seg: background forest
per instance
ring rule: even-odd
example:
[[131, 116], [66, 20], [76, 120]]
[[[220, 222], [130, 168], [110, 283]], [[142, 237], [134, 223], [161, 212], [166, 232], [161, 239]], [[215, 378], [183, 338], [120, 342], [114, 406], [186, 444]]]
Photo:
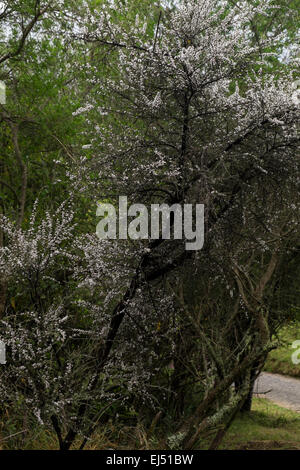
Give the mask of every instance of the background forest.
[[[55, 447], [63, 450], [85, 448], [95, 436], [106, 435], [126, 447], [120, 429], [135, 437], [138, 448], [186, 449], [217, 448], [240, 411], [251, 409], [253, 383], [278, 343], [278, 331], [300, 320], [299, 301], [299, 10], [299, 0], [187, 0], [168, 2], [149, 0], [9, 0], [0, 2], [0, 79], [6, 86], [6, 101], [0, 104], [0, 338], [6, 346], [7, 363], [0, 366], [0, 437], [7, 448], [32, 448], [38, 434], [41, 448]], [[205, 244], [200, 251], [185, 250], [185, 240], [100, 240], [96, 235], [96, 204], [108, 202], [118, 205], [118, 196], [127, 196], [130, 203], [157, 204], [205, 204]]]

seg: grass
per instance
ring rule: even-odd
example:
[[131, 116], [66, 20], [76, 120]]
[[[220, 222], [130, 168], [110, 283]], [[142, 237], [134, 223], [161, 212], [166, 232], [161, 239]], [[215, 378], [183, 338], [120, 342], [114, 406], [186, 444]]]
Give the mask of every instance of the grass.
[[[280, 347], [269, 354], [264, 370], [269, 372], [292, 376], [295, 377], [300, 377], [300, 364], [293, 364], [292, 358], [292, 354], [296, 352], [300, 347], [293, 349], [292, 346], [293, 342], [300, 339], [300, 322], [287, 326], [282, 329], [279, 334], [279, 339], [281, 343]], [[298, 359], [300, 359], [300, 354], [298, 354]]]
[[[254, 398], [252, 412], [240, 413], [230, 428], [221, 444], [220, 449], [229, 450], [300, 450], [300, 413], [288, 410], [276, 405], [264, 398]], [[150, 438], [142, 427], [115, 427], [112, 423], [105, 426], [102, 433], [98, 431], [89, 442], [85, 449], [90, 450], [105, 450], [164, 449], [163, 441], [155, 438]], [[2, 448], [11, 449], [45, 449], [52, 450], [57, 449], [57, 442], [52, 432], [39, 430], [34, 437], [26, 442], [13, 442]], [[201, 447], [206, 448], [205, 441]]]
[[263, 398], [255, 398], [253, 402], [253, 408], [251, 412], [241, 413], [236, 419], [229, 430], [221, 444], [220, 449], [224, 449], [235, 450], [239, 449], [246, 450], [300, 450], [300, 413], [294, 412], [278, 406]]
[[[221, 444], [220, 449], [229, 450], [300, 450], [300, 414], [278, 406], [263, 398], [255, 398], [253, 402], [253, 408], [251, 412], [241, 413], [235, 420]], [[102, 433], [98, 432], [90, 441], [86, 447], [87, 450], [109, 449], [120, 450], [145, 449], [164, 449], [161, 441], [154, 439], [148, 439], [143, 428], [134, 428], [124, 427], [121, 429], [111, 425], [106, 427], [105, 432]], [[0, 445], [0, 449], [16, 449], [20, 448], [36, 450], [40, 449], [57, 450], [57, 442], [52, 432], [41, 430], [36, 433], [34, 437], [26, 442], [16, 441], [3, 446]]]

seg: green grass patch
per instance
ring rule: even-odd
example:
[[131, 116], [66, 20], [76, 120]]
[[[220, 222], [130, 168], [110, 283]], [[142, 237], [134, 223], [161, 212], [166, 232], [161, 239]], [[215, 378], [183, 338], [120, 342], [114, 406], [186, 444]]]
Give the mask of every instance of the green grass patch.
[[[293, 349], [292, 345], [296, 340], [300, 340], [300, 323], [298, 323], [284, 327], [280, 332], [278, 336], [279, 338], [280, 344], [279, 348], [275, 350], [270, 353], [266, 362], [264, 370], [269, 372], [292, 376], [295, 377], [300, 377], [300, 364], [294, 364], [292, 360], [292, 354], [296, 352], [300, 347]], [[298, 358], [300, 359], [300, 354], [298, 354]]]
[[285, 450], [300, 450], [300, 413], [295, 412], [278, 406], [263, 398], [254, 398], [252, 412], [240, 413], [232, 425], [221, 444], [220, 449], [224, 449], [235, 450], [239, 449], [246, 450], [274, 450], [278, 449]]
[[[281, 407], [264, 398], [254, 398], [251, 412], [240, 413], [235, 420], [220, 445], [220, 449], [231, 450], [300, 450], [300, 414]], [[130, 427], [108, 423], [103, 428], [98, 430], [86, 446], [86, 450], [103, 450], [112, 449], [117, 450], [150, 449], [157, 450], [166, 448], [164, 441], [167, 430], [156, 427], [157, 434], [149, 437], [148, 432], [140, 425]], [[58, 444], [54, 432], [36, 428], [35, 432], [30, 432], [30, 435], [19, 434], [14, 438], [0, 442], [0, 450], [4, 449], [9, 450], [22, 449], [41, 450], [39, 449], [57, 450]], [[205, 449], [211, 441], [213, 434], [207, 439], [204, 439], [198, 448]], [[74, 448], [78, 448], [80, 440], [78, 439]]]

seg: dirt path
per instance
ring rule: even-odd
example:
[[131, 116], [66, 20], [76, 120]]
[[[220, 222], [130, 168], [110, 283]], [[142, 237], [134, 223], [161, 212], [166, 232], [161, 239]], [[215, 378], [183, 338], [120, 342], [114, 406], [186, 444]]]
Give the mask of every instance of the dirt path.
[[261, 394], [261, 396], [270, 400], [277, 404], [289, 409], [300, 412], [300, 379], [288, 377], [282, 375], [263, 372], [258, 378], [255, 384], [254, 391], [255, 394]]

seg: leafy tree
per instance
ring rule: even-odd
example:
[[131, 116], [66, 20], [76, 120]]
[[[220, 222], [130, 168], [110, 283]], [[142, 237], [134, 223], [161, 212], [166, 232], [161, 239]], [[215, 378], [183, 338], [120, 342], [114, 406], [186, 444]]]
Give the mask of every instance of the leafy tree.
[[[33, 104], [27, 95], [14, 102], [13, 119], [5, 113], [5, 134], [8, 159], [12, 141], [18, 154], [15, 121], [25, 122], [19, 111], [25, 106], [32, 121], [38, 123], [39, 141], [27, 126], [19, 127], [23, 152], [50, 146], [49, 161], [44, 177], [46, 182], [52, 166], [52, 157], [64, 149], [61, 192], [44, 193], [43, 205], [53, 198], [52, 208], [63, 198], [62, 190], [70, 180], [70, 204], [45, 214], [34, 207], [29, 223], [13, 223], [14, 203], [1, 222], [6, 244], [0, 249], [0, 271], [18, 301], [5, 310], [1, 334], [13, 359], [0, 374], [0, 386], [3, 405], [8, 406], [12, 397], [26, 409], [29, 417], [55, 429], [61, 450], [77, 445], [82, 448], [109, 407], [133, 407], [140, 415], [159, 411], [176, 418], [170, 435], [165, 435], [165, 444], [190, 449], [211, 429], [219, 429], [210, 445], [216, 449], [237, 412], [242, 408], [269, 351], [275, 347], [272, 336], [290, 305], [295, 301], [286, 288], [285, 263], [297, 274], [299, 204], [298, 200], [298, 109], [293, 82], [297, 63], [293, 58], [284, 66], [277, 57], [287, 40], [276, 23], [274, 2], [188, 0], [173, 9], [152, 9], [149, 23], [141, 10], [136, 17], [136, 2], [89, 2], [85, 17], [79, 15], [75, 27], [67, 30], [66, 37], [82, 47], [77, 54], [71, 47], [69, 59], [76, 67], [75, 81], [63, 59], [64, 42], [34, 41], [30, 46], [37, 58], [31, 62], [34, 71], [41, 56], [45, 67], [30, 92], [41, 100]], [[98, 240], [82, 222], [83, 210], [94, 210], [98, 201], [118, 202], [119, 195], [127, 195], [129, 202], [180, 204], [205, 204], [205, 247], [199, 251], [186, 250], [185, 240]], [[16, 90], [30, 86], [22, 67]], [[65, 90], [71, 93], [70, 104], [63, 100]], [[58, 69], [50, 67], [54, 57], [59, 61]], [[43, 86], [47, 79], [54, 84], [52, 89]], [[123, 4], [122, 12], [116, 15], [115, 6]], [[62, 108], [55, 103], [62, 98]], [[72, 112], [72, 125], [67, 121]]]

